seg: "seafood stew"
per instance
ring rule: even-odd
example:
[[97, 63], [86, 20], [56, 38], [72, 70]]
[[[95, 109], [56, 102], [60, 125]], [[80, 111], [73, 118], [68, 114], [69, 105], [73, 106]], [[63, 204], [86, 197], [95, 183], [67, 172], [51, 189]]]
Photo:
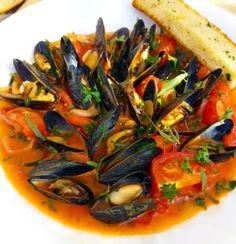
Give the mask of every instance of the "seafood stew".
[[143, 21], [139, 19], [130, 32], [127, 28], [122, 28], [113, 33], [106, 33], [101, 17], [97, 23], [95, 35], [79, 35], [71, 34], [64, 36], [57, 42], [40, 41], [35, 47], [34, 52], [35, 65], [18, 59], [13, 61], [16, 72], [12, 77], [9, 86], [0, 89], [2, 134], [1, 145], [3, 167], [13, 184], [41, 209], [49, 208], [50, 215], [78, 228], [105, 233], [115, 233], [136, 234], [132, 232], [134, 225], [142, 233], [153, 232], [168, 227], [167, 221], [176, 223], [190, 215], [190, 209], [200, 210], [212, 203], [218, 203], [220, 194], [235, 188], [234, 174], [235, 134], [234, 121], [235, 105], [234, 90], [230, 90], [226, 82], [221, 77], [221, 69], [211, 71], [203, 65], [188, 51], [166, 34], [156, 32], [154, 25], [147, 29]]

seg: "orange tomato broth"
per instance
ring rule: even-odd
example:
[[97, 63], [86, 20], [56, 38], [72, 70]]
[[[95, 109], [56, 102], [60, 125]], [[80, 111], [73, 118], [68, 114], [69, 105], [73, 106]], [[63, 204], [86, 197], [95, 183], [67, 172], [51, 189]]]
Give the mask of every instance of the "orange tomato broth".
[[[34, 148], [26, 153], [18, 153], [9, 156], [0, 141], [0, 160], [4, 173], [16, 190], [33, 205], [41, 211], [52, 218], [68, 226], [78, 229], [96, 233], [111, 235], [137, 235], [160, 232], [169, 228], [195, 215], [204, 208], [196, 205], [193, 201], [181, 201], [172, 203], [169, 207], [168, 211], [164, 213], [157, 212], [150, 216], [150, 213], [144, 214], [140, 217], [129, 223], [118, 224], [114, 225], [102, 223], [89, 215], [89, 206], [77, 206], [63, 203], [52, 200], [49, 201], [47, 197], [35, 190], [28, 182], [28, 172], [33, 168], [23, 166], [23, 163], [35, 161], [40, 159], [46, 154], [45, 150], [38, 150]], [[5, 123], [0, 118], [0, 139], [7, 135], [9, 145], [15, 149], [24, 147], [26, 143], [17, 138], [11, 138], [12, 128]], [[97, 183], [94, 172], [90, 172], [78, 178], [92, 189], [96, 197], [105, 188]], [[220, 165], [220, 172], [224, 179], [231, 180], [235, 178], [236, 174], [236, 169], [235, 158]], [[89, 158], [85, 155], [72, 154], [71, 158], [86, 162]], [[64, 94], [62, 89], [60, 95], [63, 99], [67, 107], [71, 106], [72, 100]], [[0, 100], [0, 109], [11, 108], [12, 105]], [[57, 107], [57, 111], [64, 115], [64, 108], [60, 103]], [[90, 119], [83, 119], [78, 126], [90, 123]], [[72, 117], [67, 117], [69, 122], [73, 123], [79, 119]], [[172, 48], [176, 43], [172, 43], [167, 49], [171, 49], [170, 54], [172, 54]], [[71, 35], [70, 37], [73, 43], [75, 43], [76, 36]], [[209, 206], [213, 203], [208, 199], [205, 205]], [[212, 189], [213, 197], [219, 198], [223, 194], [215, 196]], [[208, 72], [210, 70], [204, 70], [202, 76]], [[52, 45], [57, 46], [59, 42], [56, 42]], [[165, 47], [160, 46], [161, 49], [166, 50]], [[231, 95], [235, 94], [236, 90], [234, 90]], [[91, 35], [92, 40], [95, 35]], [[236, 108], [236, 98], [234, 105]], [[78, 44], [77, 49], [81, 48]], [[234, 108], [234, 114], [236, 111]], [[200, 72], [198, 75], [201, 76]]]
[[[126, 235], [145, 234], [159, 232], [169, 228], [193, 216], [203, 209], [202, 207], [196, 205], [193, 201], [177, 202], [170, 205], [168, 212], [162, 213], [154, 213], [151, 218], [149, 213], [145, 214], [132, 222], [128, 223], [115, 225], [107, 224], [98, 221], [89, 215], [89, 206], [77, 206], [50, 200], [46, 197], [34, 189], [28, 182], [27, 174], [33, 168], [23, 166], [23, 163], [30, 162], [40, 159], [45, 154], [45, 150], [38, 150], [34, 148], [26, 153], [22, 153], [11, 155], [8, 154], [0, 142], [0, 159], [3, 170], [6, 176], [17, 191], [26, 199], [37, 208], [50, 217], [57, 220], [63, 224], [78, 229], [102, 234], [115, 235]], [[235, 160], [230, 160], [221, 165], [221, 174], [224, 175], [224, 179], [233, 179], [236, 174], [236, 167]], [[91, 181], [91, 178], [95, 180], [94, 172], [81, 176], [80, 180], [88, 185], [96, 195], [102, 190], [101, 186], [96, 186], [97, 182]], [[12, 129], [1, 120], [0, 121], [0, 138], [6, 135], [11, 135]], [[15, 149], [23, 147], [25, 142], [17, 138], [12, 138], [9, 136], [9, 145], [13, 146]], [[0, 109], [11, 106], [7, 103], [0, 100]], [[79, 156], [79, 159], [86, 162], [88, 158]], [[211, 205], [213, 203], [207, 200], [207, 205]]]

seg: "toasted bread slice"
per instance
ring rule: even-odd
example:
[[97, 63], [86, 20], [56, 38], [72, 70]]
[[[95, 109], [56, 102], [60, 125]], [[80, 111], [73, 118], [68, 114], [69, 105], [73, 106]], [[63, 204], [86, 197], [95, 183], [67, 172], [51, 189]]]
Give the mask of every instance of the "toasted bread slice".
[[155, 21], [177, 40], [182, 45], [193, 52], [203, 64], [207, 65], [212, 70], [219, 68], [222, 68], [224, 77], [228, 80], [231, 88], [236, 87], [236, 45], [218, 28], [181, 0], [134, 0], [132, 5], [150, 17]]
[[21, 4], [24, 0], [1, 0], [0, 3], [0, 14], [3, 13], [7, 12], [8, 11]]

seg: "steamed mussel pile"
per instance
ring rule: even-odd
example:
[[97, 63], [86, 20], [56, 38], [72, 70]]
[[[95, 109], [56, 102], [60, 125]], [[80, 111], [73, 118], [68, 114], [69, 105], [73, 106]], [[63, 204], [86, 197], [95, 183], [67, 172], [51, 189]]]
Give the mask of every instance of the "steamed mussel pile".
[[[218, 144], [224, 136], [230, 133], [234, 125], [230, 118], [223, 118], [206, 127], [202, 123], [196, 130], [188, 130], [183, 126], [196, 119], [196, 114], [202, 103], [208, 96], [217, 81], [221, 76], [221, 69], [212, 71], [199, 81], [197, 75], [200, 65], [197, 59], [191, 53], [180, 47], [175, 57], [170, 55], [166, 51], [158, 49], [158, 43], [155, 39], [156, 33], [156, 26], [152, 25], [149, 29], [145, 27], [144, 22], [139, 19], [131, 32], [126, 28], [122, 28], [111, 34], [106, 34], [103, 20], [99, 18], [96, 28], [95, 36], [84, 37], [91, 47], [82, 57], [78, 57], [78, 51], [68, 36], [63, 36], [58, 45], [53, 45], [47, 41], [41, 41], [35, 46], [34, 55], [35, 63], [31, 65], [27, 62], [16, 59], [13, 62], [16, 73], [9, 86], [0, 90], [0, 97], [18, 106], [26, 107], [30, 109], [43, 111], [45, 127], [50, 134], [44, 135], [27, 118], [39, 142], [47, 148], [54, 148], [57, 153], [55, 157], [46, 157], [35, 164], [28, 175], [29, 183], [37, 190], [48, 197], [64, 203], [90, 206], [90, 213], [94, 218], [107, 223], [119, 223], [128, 221], [148, 211], [154, 211], [158, 206], [158, 199], [153, 199], [151, 191], [153, 183], [149, 172], [151, 163], [154, 158], [165, 153], [156, 140], [155, 135], [162, 137], [166, 143], [171, 143], [174, 152], [188, 151], [195, 152], [209, 143]], [[57, 107], [61, 100], [60, 89], [66, 90], [73, 102], [69, 112], [92, 119], [94, 124], [89, 133], [66, 120], [66, 114], [57, 112]], [[216, 164], [223, 162], [234, 156], [236, 151], [236, 147], [227, 147], [216, 150], [215, 146], [209, 153], [210, 160]], [[101, 185], [105, 192], [97, 193], [82, 180], [83, 176], [91, 172], [98, 185]], [[68, 152], [88, 155], [89, 159], [87, 163], [71, 160], [66, 157]], [[83, 142], [81, 147], [69, 144], [62, 137], [66, 134], [75, 135], [77, 139]], [[58, 136], [51, 136], [56, 127]]]

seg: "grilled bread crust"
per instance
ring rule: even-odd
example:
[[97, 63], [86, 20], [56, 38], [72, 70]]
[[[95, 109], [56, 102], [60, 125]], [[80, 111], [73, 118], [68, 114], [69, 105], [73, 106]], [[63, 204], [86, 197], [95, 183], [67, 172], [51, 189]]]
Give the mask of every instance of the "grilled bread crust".
[[223, 70], [224, 78], [229, 81], [230, 88], [236, 87], [236, 44], [231, 41], [221, 30], [181, 0], [133, 0], [133, 6], [150, 17], [162, 27], [166, 31], [171, 35], [182, 45], [194, 53], [202, 63], [206, 65], [213, 70], [219, 68]]
[[23, 2], [25, 0], [0, 0], [0, 14], [3, 13], [4, 13], [14, 8]]

